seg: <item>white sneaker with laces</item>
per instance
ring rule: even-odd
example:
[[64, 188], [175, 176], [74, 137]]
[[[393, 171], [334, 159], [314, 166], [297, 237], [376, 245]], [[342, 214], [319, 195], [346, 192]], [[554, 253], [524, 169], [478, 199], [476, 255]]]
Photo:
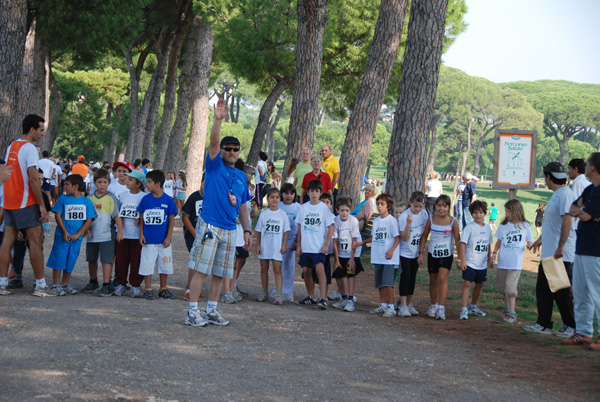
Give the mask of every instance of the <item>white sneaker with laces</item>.
[[567, 339], [571, 337], [575, 334], [575, 329], [566, 325], [563, 325], [561, 329], [557, 332], [554, 332], [553, 335], [558, 337]]
[[327, 296], [327, 299], [332, 300], [330, 301], [340, 300], [342, 299], [342, 295], [338, 292], [337, 291]]
[[347, 301], [344, 307], [344, 311], [349, 312], [353, 312], [354, 310], [354, 302], [351, 300], [347, 300]]
[[336, 302], [337, 303], [332, 304], [332, 307], [338, 309], [343, 309], [345, 306], [347, 302], [347, 301], [343, 299]]
[[403, 317], [411, 317], [411, 314], [409, 310], [408, 306], [400, 306], [398, 310], [398, 316]]
[[466, 308], [461, 308], [461, 309], [459, 317], [460, 320], [468, 320], [469, 318], [469, 310]]
[[545, 328], [537, 322], [533, 324], [528, 326], [523, 327], [524, 331], [532, 332], [544, 335], [552, 335], [552, 332], [551, 328]]
[[187, 325], [199, 327], [204, 327], [208, 325], [206, 314], [201, 312], [198, 310], [194, 310], [192, 311], [188, 311], [187, 316], [186, 314], [185, 324]]
[[431, 305], [428, 309], [426, 313], [426, 316], [431, 317], [436, 317], [437, 312], [438, 308], [437, 306], [433, 305]]
[[408, 307], [409, 311], [412, 316], [416, 316], [420, 314], [419, 313], [415, 308], [412, 303], [408, 305]]
[[396, 312], [394, 308], [392, 307], [391, 307], [384, 310], [383, 317], [394, 317], [396, 316]]
[[440, 308], [438, 307], [435, 318], [438, 320], [446, 320], [445, 310], [444, 308]]

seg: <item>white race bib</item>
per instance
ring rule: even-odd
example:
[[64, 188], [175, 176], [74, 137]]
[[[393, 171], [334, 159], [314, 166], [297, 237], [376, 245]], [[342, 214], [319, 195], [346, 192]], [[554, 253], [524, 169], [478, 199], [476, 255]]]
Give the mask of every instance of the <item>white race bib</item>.
[[139, 213], [137, 210], [137, 206], [132, 204], [125, 204], [121, 206], [121, 211], [120, 209], [119, 217], [124, 218], [130, 218], [135, 219], [139, 218]]
[[199, 216], [200, 216], [201, 212], [202, 212], [203, 200], [199, 200], [195, 202], [195, 207], [196, 215]]
[[283, 228], [281, 227], [283, 226], [281, 221], [280, 220], [272, 219], [267, 219], [267, 223], [265, 225], [264, 235], [266, 236], [271, 235], [271, 236], [280, 234]]
[[84, 220], [86, 215], [85, 209], [85, 205], [65, 205], [65, 220]]
[[144, 214], [144, 224], [147, 225], [162, 225], [164, 222], [164, 210], [159, 208], [155, 209], [150, 209], [145, 211]]

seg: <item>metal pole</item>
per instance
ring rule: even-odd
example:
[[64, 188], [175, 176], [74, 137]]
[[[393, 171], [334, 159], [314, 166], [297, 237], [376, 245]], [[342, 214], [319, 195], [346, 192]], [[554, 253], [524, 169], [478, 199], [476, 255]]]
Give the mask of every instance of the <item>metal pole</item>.
[[510, 188], [509, 191], [508, 200], [512, 200], [516, 198], [517, 189], [514, 188]]

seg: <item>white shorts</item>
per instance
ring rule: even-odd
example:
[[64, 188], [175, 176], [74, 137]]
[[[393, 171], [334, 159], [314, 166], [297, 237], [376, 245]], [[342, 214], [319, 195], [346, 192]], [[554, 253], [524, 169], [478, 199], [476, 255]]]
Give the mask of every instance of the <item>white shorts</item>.
[[160, 274], [165, 274], [169, 275], [173, 273], [172, 250], [171, 246], [165, 248], [162, 244], [146, 244], [142, 247], [139, 271], [139, 275], [144, 276], [150, 276], [154, 274], [154, 267], [157, 266], [158, 272]]

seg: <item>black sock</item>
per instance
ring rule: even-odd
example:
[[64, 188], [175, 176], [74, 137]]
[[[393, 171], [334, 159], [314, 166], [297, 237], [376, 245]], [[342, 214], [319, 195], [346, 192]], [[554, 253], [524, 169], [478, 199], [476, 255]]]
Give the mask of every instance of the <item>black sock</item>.
[[110, 283], [103, 283], [102, 287], [103, 285], [103, 287], [106, 286], [110, 286]]
[[96, 279], [90, 279], [90, 283], [94, 284], [98, 284], [98, 280]]

